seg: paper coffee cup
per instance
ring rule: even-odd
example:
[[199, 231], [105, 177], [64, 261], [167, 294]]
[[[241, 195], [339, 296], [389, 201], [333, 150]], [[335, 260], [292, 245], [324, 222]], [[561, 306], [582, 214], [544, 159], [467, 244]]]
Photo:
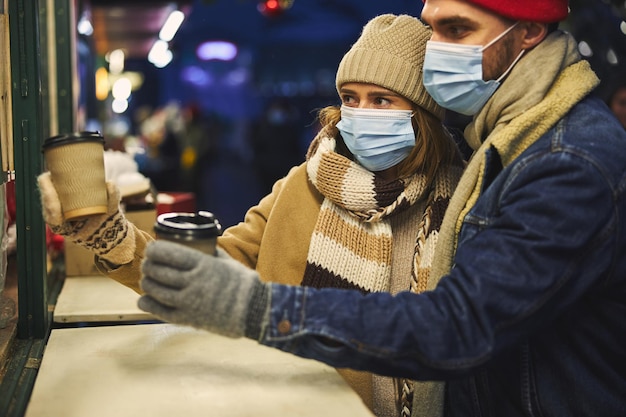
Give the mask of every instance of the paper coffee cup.
[[176, 242], [201, 251], [207, 254], [215, 255], [216, 251], [217, 237], [221, 235], [222, 229], [220, 224], [213, 214], [207, 211], [200, 211], [196, 213], [182, 213], [178, 212], [164, 213], [158, 216], [154, 228], [156, 238]]
[[51, 178], [59, 197], [63, 214], [66, 220], [82, 218], [91, 215], [107, 213], [107, 195], [105, 178], [104, 155], [104, 138], [97, 132], [75, 132], [54, 136], [46, 139], [41, 147]]

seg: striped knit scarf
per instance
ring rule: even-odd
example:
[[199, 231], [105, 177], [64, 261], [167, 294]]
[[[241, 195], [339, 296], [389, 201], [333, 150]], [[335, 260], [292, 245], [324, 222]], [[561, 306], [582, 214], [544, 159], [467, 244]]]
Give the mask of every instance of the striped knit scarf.
[[[307, 166], [309, 179], [325, 198], [322, 204], [311, 241], [302, 285], [317, 287], [333, 287], [359, 290], [364, 293], [379, 291], [388, 291], [391, 278], [391, 269], [393, 242], [392, 229], [387, 218], [426, 198], [426, 207], [420, 221], [416, 238], [411, 277], [407, 289], [414, 292], [425, 291], [429, 278], [431, 265], [441, 223], [450, 198], [465, 166], [459, 156], [451, 166], [440, 168], [432, 183], [428, 185], [422, 174], [417, 173], [404, 180], [386, 181], [345, 157], [335, 152], [336, 140], [321, 133], [312, 144]], [[414, 391], [413, 382], [405, 379], [397, 380], [401, 415], [410, 415]], [[441, 385], [436, 382], [422, 384], [423, 389], [429, 389], [430, 384]]]
[[404, 180], [385, 181], [356, 163], [335, 152], [335, 139], [318, 135], [317, 149], [308, 160], [307, 168], [309, 179], [325, 198], [323, 202], [312, 236], [302, 285], [320, 288], [325, 287], [356, 289], [364, 293], [389, 290], [390, 283], [393, 240], [389, 217], [406, 209], [418, 201], [427, 198], [426, 209], [420, 221], [415, 248], [411, 282], [407, 289], [418, 292], [425, 289], [440, 225], [448, 202], [462, 168], [448, 172], [441, 170], [431, 187], [422, 174], [417, 173]]

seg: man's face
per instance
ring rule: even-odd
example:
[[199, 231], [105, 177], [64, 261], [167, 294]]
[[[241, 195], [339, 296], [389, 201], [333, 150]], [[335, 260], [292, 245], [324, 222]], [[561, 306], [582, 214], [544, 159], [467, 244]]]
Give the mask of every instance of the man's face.
[[[432, 41], [460, 44], [485, 46], [512, 25], [513, 22], [463, 0], [426, 0], [421, 16], [421, 20], [432, 28], [433, 33], [431, 39]], [[483, 80], [497, 79], [508, 67], [520, 52], [519, 42], [516, 36], [516, 27], [514, 29], [483, 52]]]

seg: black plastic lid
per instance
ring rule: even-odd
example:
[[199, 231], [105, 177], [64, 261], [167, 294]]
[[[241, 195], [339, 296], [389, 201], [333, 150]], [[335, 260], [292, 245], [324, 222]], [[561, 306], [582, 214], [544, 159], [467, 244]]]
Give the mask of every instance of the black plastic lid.
[[95, 141], [99, 142], [104, 143], [104, 137], [97, 131], [93, 132], [89, 131], [81, 131], [72, 133], [62, 134], [47, 138], [44, 142], [42, 146], [42, 153], [45, 149], [70, 143], [85, 141]]
[[213, 238], [221, 235], [222, 231], [221, 225], [211, 212], [205, 211], [200, 211], [196, 213], [183, 213], [179, 212], [165, 213], [158, 216], [154, 228], [155, 232], [165, 238], [184, 241], [188, 241]]

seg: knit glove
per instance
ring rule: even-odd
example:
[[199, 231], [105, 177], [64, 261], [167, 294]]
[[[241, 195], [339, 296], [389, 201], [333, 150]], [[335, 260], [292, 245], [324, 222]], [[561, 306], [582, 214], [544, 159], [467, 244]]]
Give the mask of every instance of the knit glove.
[[134, 228], [130, 227], [127, 220], [120, 209], [120, 194], [114, 183], [106, 182], [108, 200], [107, 207], [107, 213], [94, 215], [78, 220], [65, 220], [62, 212], [60, 199], [51, 179], [50, 172], [45, 172], [37, 178], [41, 199], [43, 217], [53, 233], [58, 234], [89, 250], [99, 259], [105, 261], [112, 266], [125, 264], [133, 260], [135, 248]]
[[223, 250], [218, 249], [218, 256], [212, 256], [176, 243], [165, 241], [154, 241], [148, 245], [142, 267], [143, 277], [141, 281], [141, 288], [144, 293], [138, 301], [139, 308], [167, 322], [191, 326], [233, 338], [238, 338], [243, 336], [258, 340], [261, 333], [262, 323], [269, 309], [269, 284], [262, 284], [256, 272], [229, 257]]

